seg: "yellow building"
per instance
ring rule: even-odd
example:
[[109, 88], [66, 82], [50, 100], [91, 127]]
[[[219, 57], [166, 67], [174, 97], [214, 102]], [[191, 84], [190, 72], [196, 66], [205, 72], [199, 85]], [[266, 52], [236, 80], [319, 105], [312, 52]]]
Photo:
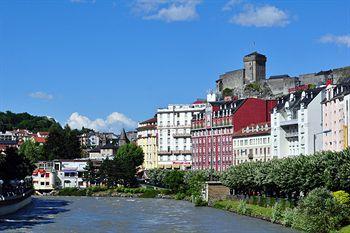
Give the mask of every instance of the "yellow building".
[[155, 117], [142, 122], [141, 121], [138, 125], [137, 132], [137, 145], [141, 147], [143, 149], [144, 155], [144, 161], [143, 168], [146, 170], [157, 168], [158, 164], [157, 147], [157, 121], [156, 117]]

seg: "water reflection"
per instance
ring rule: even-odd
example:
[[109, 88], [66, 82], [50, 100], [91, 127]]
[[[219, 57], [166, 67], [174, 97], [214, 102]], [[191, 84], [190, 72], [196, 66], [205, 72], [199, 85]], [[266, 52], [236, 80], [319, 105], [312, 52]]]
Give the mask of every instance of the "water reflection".
[[53, 223], [55, 215], [65, 212], [69, 211], [69, 209], [63, 207], [68, 206], [70, 202], [66, 200], [52, 199], [53, 200], [47, 199], [42, 199], [34, 198], [32, 203], [25, 208], [21, 210], [14, 214], [9, 215], [0, 217], [0, 231], [20, 229], [25, 230], [30, 230], [34, 226], [40, 224], [46, 224]]

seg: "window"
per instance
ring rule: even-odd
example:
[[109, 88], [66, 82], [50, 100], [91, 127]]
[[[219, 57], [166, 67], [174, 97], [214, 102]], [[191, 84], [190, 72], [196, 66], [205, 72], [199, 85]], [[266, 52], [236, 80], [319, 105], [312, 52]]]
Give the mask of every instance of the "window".
[[40, 185], [44, 186], [45, 184], [45, 182], [40, 182]]
[[49, 182], [45, 182], [47, 183], [44, 185], [49, 186]]

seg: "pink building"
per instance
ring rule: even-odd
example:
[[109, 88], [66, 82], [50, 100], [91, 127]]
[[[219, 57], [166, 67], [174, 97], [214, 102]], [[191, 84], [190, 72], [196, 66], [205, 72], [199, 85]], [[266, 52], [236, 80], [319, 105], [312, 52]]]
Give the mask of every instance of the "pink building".
[[341, 151], [349, 146], [349, 142], [348, 138], [349, 134], [349, 126], [350, 90], [350, 84], [349, 80], [337, 85], [328, 85], [325, 91], [325, 98], [322, 102], [323, 118], [323, 131], [331, 130], [332, 131], [323, 135], [323, 150], [337, 151]]

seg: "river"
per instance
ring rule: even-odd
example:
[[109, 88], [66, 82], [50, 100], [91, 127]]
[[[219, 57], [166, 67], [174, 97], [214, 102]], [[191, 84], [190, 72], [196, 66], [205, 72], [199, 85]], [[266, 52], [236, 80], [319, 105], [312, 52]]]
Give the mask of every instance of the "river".
[[194, 207], [190, 202], [172, 200], [158, 199], [136, 199], [105, 197], [35, 197], [32, 204], [16, 213], [12, 215], [0, 218], [0, 231], [9, 232], [36, 232], [40, 233], [49, 232], [80, 232], [84, 233], [97, 232], [119, 232], [124, 233], [155, 232], [163, 233], [178, 232], [219, 233], [223, 232], [236, 233], [246, 232], [253, 233], [290, 233], [295, 232], [290, 229], [258, 219], [237, 215], [233, 213], [206, 207]]

